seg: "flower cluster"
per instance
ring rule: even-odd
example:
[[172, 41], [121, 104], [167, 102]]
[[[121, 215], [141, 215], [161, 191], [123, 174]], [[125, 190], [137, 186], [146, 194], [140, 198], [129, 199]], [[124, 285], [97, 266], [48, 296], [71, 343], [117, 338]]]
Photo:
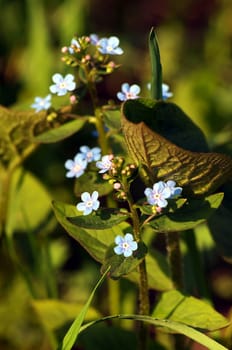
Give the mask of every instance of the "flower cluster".
[[168, 199], [174, 198], [178, 196], [182, 193], [182, 188], [180, 187], [175, 187], [177, 182], [170, 180], [165, 183], [166, 182], [160, 181], [158, 182], [153, 185], [153, 188], [146, 188], [144, 192], [144, 193], [147, 199], [147, 201], [150, 205], [159, 207], [160, 208], [165, 208], [168, 204], [167, 198]]
[[87, 146], [84, 146], [86, 145], [80, 147], [80, 152], [78, 152], [75, 156], [73, 160], [69, 159], [65, 162], [65, 168], [69, 170], [66, 174], [66, 177], [75, 177], [77, 178], [84, 174], [85, 170], [87, 167], [88, 163], [95, 161], [98, 161], [101, 157], [101, 150], [99, 147], [95, 147], [91, 149]]

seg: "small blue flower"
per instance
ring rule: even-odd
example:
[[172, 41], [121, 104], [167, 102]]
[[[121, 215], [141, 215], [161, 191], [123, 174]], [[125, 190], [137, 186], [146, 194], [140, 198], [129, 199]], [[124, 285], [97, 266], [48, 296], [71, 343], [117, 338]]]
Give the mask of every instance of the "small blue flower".
[[43, 110], [48, 110], [50, 108], [51, 104], [51, 96], [50, 94], [48, 95], [44, 98], [40, 97], [36, 97], [35, 96], [34, 103], [30, 106], [35, 109], [36, 112], [39, 112]]
[[171, 180], [170, 180], [166, 182], [166, 186], [170, 189], [171, 193], [171, 198], [173, 198], [179, 196], [182, 192], [182, 188], [180, 187], [174, 187], [176, 186], [176, 182]]
[[61, 74], [57, 73], [53, 75], [52, 79], [55, 84], [51, 85], [50, 87], [50, 91], [53, 93], [59, 95], [57, 96], [62, 96], [66, 94], [68, 91], [72, 91], [75, 90], [76, 86], [76, 83], [72, 80], [74, 80], [74, 76], [71, 74], [67, 74], [64, 78]]
[[169, 92], [170, 88], [169, 85], [164, 83], [162, 85], [162, 96], [163, 100], [165, 100], [172, 97], [173, 95], [173, 94], [170, 90]]
[[70, 54], [74, 54], [74, 52], [79, 50], [80, 49], [80, 45], [77, 39], [73, 38], [71, 41], [71, 43], [68, 49], [68, 50]]
[[131, 86], [127, 83], [123, 83], [121, 86], [121, 92], [118, 92], [117, 94], [117, 98], [121, 101], [125, 101], [129, 99], [135, 99], [139, 97], [138, 95], [140, 92], [140, 87], [136, 84], [131, 85]]
[[162, 181], [159, 181], [153, 185], [153, 188], [146, 188], [144, 192], [145, 196], [146, 195], [148, 203], [151, 205], [156, 205], [161, 208], [167, 207], [168, 203], [166, 199], [170, 198], [172, 195], [171, 189]]
[[119, 40], [116, 36], [113, 36], [109, 38], [103, 38], [99, 40], [97, 44], [98, 48], [98, 49], [102, 54], [119, 55], [123, 54], [123, 51], [119, 46], [120, 41]]
[[91, 149], [87, 146], [81, 146], [80, 149], [81, 153], [88, 163], [94, 161], [98, 161], [101, 157], [101, 149], [99, 147], [95, 147]]
[[125, 237], [119, 236], [121, 235], [116, 236], [115, 241], [115, 242], [117, 246], [115, 247], [114, 248], [114, 252], [118, 255], [124, 255], [124, 257], [128, 257], [132, 255], [134, 250], [135, 251], [136, 251], [138, 247], [138, 245], [136, 241], [134, 241], [133, 235], [129, 233], [126, 233]]
[[99, 208], [100, 204], [100, 203], [98, 200], [99, 193], [96, 191], [94, 191], [91, 196], [89, 192], [86, 192], [82, 193], [81, 198], [82, 202], [78, 203], [76, 207], [78, 211], [83, 211], [83, 215], [89, 215], [93, 210], [97, 210]]
[[70, 159], [65, 162], [65, 168], [69, 170], [66, 174], [66, 177], [70, 178], [75, 177], [77, 178], [84, 174], [84, 172], [87, 166], [87, 160], [85, 159], [83, 159], [83, 155], [80, 153], [78, 153], [74, 158], [74, 160], [70, 160]]
[[89, 35], [90, 41], [91, 44], [97, 46], [99, 41], [99, 36], [98, 35], [93, 33], [94, 34], [91, 34]]
[[96, 167], [100, 169], [102, 169], [98, 172], [100, 173], [104, 173], [108, 171], [112, 168], [113, 162], [112, 163], [113, 155], [106, 155], [102, 157], [101, 161], [97, 161], [96, 163]]

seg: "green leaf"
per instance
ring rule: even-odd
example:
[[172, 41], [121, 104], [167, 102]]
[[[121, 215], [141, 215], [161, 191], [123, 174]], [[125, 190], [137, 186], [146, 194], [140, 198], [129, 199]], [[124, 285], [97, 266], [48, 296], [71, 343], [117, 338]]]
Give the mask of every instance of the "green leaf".
[[[195, 125], [190, 120], [182, 126], [184, 129], [182, 135], [179, 139], [179, 145], [162, 135], [160, 130], [171, 130], [171, 135], [174, 135], [176, 130], [180, 130], [180, 124], [170, 123], [173, 115], [176, 118], [173, 108], [174, 104], [163, 102], [156, 103], [152, 100], [136, 99], [126, 101], [122, 107], [122, 126], [129, 152], [132, 156], [137, 164], [141, 164], [144, 172], [143, 175], [147, 183], [152, 184], [158, 180], [172, 180], [176, 181], [178, 185], [184, 188], [183, 195], [200, 196], [209, 194], [215, 192], [220, 186], [231, 178], [232, 172], [232, 159], [228, 156], [222, 154], [212, 153], [193, 152], [179, 146], [182, 141], [183, 135], [188, 133], [187, 124]], [[163, 113], [167, 118], [161, 122], [157, 116], [161, 115], [160, 110], [167, 105], [170, 113], [170, 114]], [[188, 139], [188, 144], [194, 143], [194, 137]], [[200, 143], [201, 138], [196, 137], [195, 142]], [[190, 129], [197, 135], [196, 127]], [[187, 120], [185, 116], [182, 116], [183, 120]], [[180, 110], [177, 106], [174, 108]]]
[[109, 320], [116, 319], [126, 319], [134, 321], [138, 321], [148, 323], [157, 327], [161, 327], [165, 329], [169, 329], [170, 331], [182, 334], [211, 350], [230, 350], [209, 337], [194, 329], [184, 324], [177, 322], [168, 320], [158, 319], [149, 316], [135, 315], [114, 315], [106, 317], [100, 319], [86, 324], [80, 328], [80, 333], [90, 327], [97, 323], [102, 322]]
[[151, 97], [157, 100], [163, 99], [162, 98], [162, 67], [160, 57], [160, 53], [158, 44], [157, 39], [154, 28], [152, 28], [149, 37], [149, 48], [151, 63], [152, 72], [151, 85]]
[[[170, 199], [169, 202], [168, 209], [167, 209], [169, 213], [173, 213], [174, 212], [178, 209], [180, 208], [186, 203], [187, 199], [185, 198], [179, 198], [177, 199]], [[152, 205], [137, 205], [137, 206], [141, 211], [143, 214], [148, 215], [153, 215], [154, 213], [154, 209]], [[164, 210], [164, 215], [165, 213], [165, 208]]]
[[122, 255], [116, 255], [113, 249], [114, 245], [110, 246], [107, 251], [106, 254], [101, 270], [103, 272], [105, 272], [108, 268], [110, 277], [116, 279], [121, 277], [122, 276], [127, 275], [137, 267], [141, 262], [144, 258], [147, 252], [147, 248], [144, 243], [140, 242], [138, 244], [138, 249], [134, 252], [132, 256], [126, 258]]
[[30, 153], [34, 135], [37, 129], [45, 130], [48, 126], [46, 120], [46, 113], [44, 112], [36, 113], [32, 111], [17, 112], [0, 106], [0, 126], [1, 134], [0, 157], [0, 171], [9, 167], [12, 163], [17, 161], [18, 163], [25, 157], [27, 153]]
[[137, 125], [142, 122], [150, 129], [176, 145], [187, 150], [195, 152], [207, 152], [209, 150], [205, 136], [201, 130], [185, 113], [181, 108], [174, 103], [163, 101], [156, 101], [152, 99], [139, 98], [134, 100], [127, 100], [122, 107], [122, 112], [124, 116], [128, 121]]
[[186, 204], [179, 209], [173, 213], [169, 213], [165, 215], [158, 216], [153, 220], [149, 222], [153, 229], [158, 232], [164, 232], [183, 231], [191, 229], [204, 222], [209, 218], [220, 205], [223, 199], [223, 193], [217, 193], [206, 197], [203, 199], [193, 199], [189, 200]]
[[85, 318], [95, 293], [97, 289], [103, 281], [106, 276], [108, 272], [108, 270], [106, 270], [106, 271], [99, 280], [95, 287], [94, 288], [89, 298], [77, 317], [66, 334], [63, 340], [62, 345], [62, 350], [71, 350], [75, 342], [82, 324]]
[[[45, 329], [55, 330], [74, 320], [76, 317], [76, 315], [80, 313], [83, 307], [83, 304], [79, 304], [72, 302], [67, 302], [59, 300], [51, 299], [43, 299], [41, 300], [32, 300], [31, 303], [32, 306], [36, 312], [38, 314], [42, 324], [47, 328]], [[101, 317], [99, 313], [94, 307], [89, 307], [86, 316], [86, 320], [92, 320]]]
[[104, 117], [104, 121], [106, 125], [109, 129], [119, 130], [121, 127], [121, 113], [119, 109], [112, 109], [106, 108], [109, 106], [106, 106], [103, 110]]
[[101, 209], [97, 211], [97, 212], [90, 216], [78, 216], [70, 218], [68, 218], [69, 221], [75, 225], [82, 228], [93, 229], [97, 229], [95, 230], [110, 228], [124, 221], [129, 217], [129, 213], [122, 212], [121, 213], [119, 209], [111, 209], [105, 208], [107, 209]]
[[156, 306], [152, 314], [153, 317], [161, 319], [166, 319], [178, 322], [197, 328], [204, 330], [211, 331], [225, 327], [228, 325], [228, 320], [223, 316], [216, 311], [207, 303], [201, 300], [191, 296], [187, 296], [183, 294], [176, 290], [174, 290], [163, 293], [160, 300]]
[[108, 194], [112, 192], [113, 190], [113, 186], [109, 184], [109, 182], [103, 179], [100, 175], [96, 170], [94, 171], [88, 170], [90, 171], [86, 172], [80, 177], [75, 180], [74, 192], [77, 197], [80, 197], [82, 193], [86, 191], [89, 192], [96, 190], [99, 194], [99, 196], [103, 196]]
[[66, 123], [58, 127], [45, 132], [37, 136], [33, 139], [34, 142], [41, 143], [54, 143], [62, 140], [72, 135], [78, 131], [83, 127], [87, 120], [87, 119], [83, 117]]
[[[169, 290], [173, 288], [173, 284], [171, 279], [170, 276], [169, 267], [166, 258], [158, 251], [149, 247], [149, 251], [145, 258], [146, 260], [146, 266], [148, 279], [148, 283], [149, 289], [152, 289], [160, 291], [164, 291]], [[130, 281], [135, 282], [139, 285], [139, 275], [138, 271], [133, 271], [127, 276], [126, 276]]]
[[128, 229], [130, 233], [132, 228], [127, 224], [122, 222], [110, 228], [106, 229], [89, 229], [78, 227], [71, 222], [70, 219], [72, 217], [76, 218], [78, 212], [75, 206], [70, 205], [60, 202], [53, 201], [53, 207], [56, 217], [58, 221], [64, 228], [67, 232], [70, 235], [84, 247], [93, 258], [100, 262], [103, 262], [107, 248], [113, 243], [116, 236], [120, 235], [124, 236], [124, 231]]
[[56, 223], [52, 214], [51, 201], [51, 197], [40, 181], [30, 173], [22, 169], [18, 169], [14, 173], [11, 186], [6, 227], [6, 232], [12, 235], [15, 231], [20, 232], [30, 232], [34, 233], [50, 231], [55, 227]]

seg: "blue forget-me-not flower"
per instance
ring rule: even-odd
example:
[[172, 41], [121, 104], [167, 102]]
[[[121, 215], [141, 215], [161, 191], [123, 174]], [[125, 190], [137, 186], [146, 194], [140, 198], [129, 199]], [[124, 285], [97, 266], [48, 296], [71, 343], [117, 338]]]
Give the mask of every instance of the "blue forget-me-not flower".
[[48, 95], [44, 98], [40, 97], [35, 97], [34, 102], [31, 106], [34, 110], [35, 108], [35, 112], [39, 112], [43, 110], [48, 110], [50, 108], [51, 104], [51, 96], [50, 94]]
[[100, 52], [103, 54], [115, 55], [119, 55], [123, 54], [123, 50], [119, 47], [119, 42], [120, 44], [119, 38], [115, 36], [111, 36], [110, 38], [101, 38], [98, 42], [97, 44], [99, 52]]
[[163, 83], [162, 86], [162, 96], [163, 100], [165, 100], [172, 97], [173, 95], [173, 94], [170, 90], [170, 88], [168, 84]]
[[59, 95], [57, 96], [62, 96], [66, 94], [68, 91], [72, 91], [75, 90], [76, 86], [76, 84], [74, 81], [74, 76], [71, 74], [67, 74], [64, 78], [61, 74], [57, 73], [53, 75], [52, 79], [55, 84], [51, 85], [50, 87], [50, 91], [53, 93]]
[[94, 191], [91, 196], [89, 192], [85, 192], [81, 194], [81, 198], [82, 202], [78, 203], [76, 206], [77, 210], [82, 211], [83, 211], [83, 215], [88, 215], [93, 211], [97, 210], [99, 208], [100, 204], [99, 200], [98, 202], [98, 198], [99, 194], [98, 191]]
[[135, 99], [139, 97], [138, 95], [140, 92], [140, 87], [136, 84], [131, 85], [131, 86], [127, 83], [123, 83], [121, 86], [121, 91], [117, 93], [117, 98], [121, 101], [125, 101], [129, 99]]
[[168, 180], [166, 183], [166, 186], [170, 189], [171, 193], [171, 198], [173, 198], [179, 196], [182, 192], [182, 187], [174, 187], [176, 186], [176, 182], [172, 180]]
[[108, 171], [112, 168], [113, 162], [112, 163], [113, 155], [106, 155], [104, 156], [103, 156], [101, 160], [96, 162], [96, 167], [100, 169], [99, 173], [104, 173]]
[[74, 161], [70, 159], [65, 162], [65, 168], [69, 170], [66, 174], [66, 177], [70, 178], [75, 177], [77, 178], [84, 174], [85, 170], [87, 166], [87, 160], [82, 157], [84, 156], [80, 153], [79, 153], [74, 157]]
[[126, 234], [124, 237], [119, 235], [115, 238], [116, 247], [114, 247], [114, 252], [118, 255], [124, 255], [124, 257], [128, 257], [132, 255], [134, 250], [135, 251], [136, 251], [138, 247], [138, 245], [136, 241], [134, 241], [134, 238], [132, 234], [130, 233], [126, 233]]
[[159, 181], [153, 185], [153, 188], [146, 188], [144, 192], [145, 196], [146, 195], [148, 203], [151, 205], [156, 205], [161, 208], [167, 207], [168, 203], [166, 199], [167, 199], [171, 197], [172, 193], [171, 189], [162, 181]]
[[80, 45], [77, 39], [75, 38], [74, 37], [71, 41], [71, 43], [69, 47], [68, 48], [69, 53], [72, 54], [77, 50], [80, 49]]
[[99, 147], [95, 147], [91, 149], [87, 146], [82, 146], [80, 148], [81, 154], [82, 154], [84, 159], [89, 163], [93, 161], [98, 161], [101, 157], [101, 149]]

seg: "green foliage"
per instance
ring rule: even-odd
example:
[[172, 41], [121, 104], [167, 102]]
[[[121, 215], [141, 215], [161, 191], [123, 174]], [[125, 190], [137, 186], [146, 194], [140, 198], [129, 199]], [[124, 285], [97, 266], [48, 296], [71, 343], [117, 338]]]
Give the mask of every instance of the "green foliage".
[[[37, 314], [39, 318], [41, 323], [43, 324], [45, 328], [53, 331], [58, 329], [71, 322], [75, 319], [76, 315], [80, 313], [83, 307], [83, 305], [79, 303], [69, 302], [53, 299], [44, 299], [40, 300], [31, 300], [31, 304], [33, 308]], [[99, 318], [101, 316], [99, 312], [94, 308], [90, 306], [87, 311], [86, 316], [86, 320], [91, 320]]]
[[206, 197], [202, 199], [191, 199], [179, 209], [173, 213], [168, 213], [157, 217], [149, 222], [149, 223], [155, 231], [164, 233], [167, 232], [183, 231], [192, 229], [201, 223], [205, 222], [216, 210], [220, 206], [223, 199], [223, 193], [218, 193]]
[[90, 306], [92, 300], [97, 289], [101, 283], [102, 283], [108, 272], [108, 270], [105, 271], [105, 272], [99, 280], [92, 292], [86, 303], [72, 324], [68, 331], [63, 340], [61, 349], [64, 350], [71, 350], [71, 349], [75, 342], [82, 324], [84, 320]]
[[34, 138], [34, 141], [40, 143], [53, 143], [58, 142], [72, 135], [81, 129], [84, 125], [87, 119], [83, 117], [66, 123], [58, 128], [52, 129], [41, 134], [40, 134]]
[[[137, 164], [142, 164], [146, 181], [152, 183], [158, 180], [172, 179], [176, 181], [179, 186], [183, 186], [186, 194], [198, 196], [210, 194], [219, 188], [220, 186], [231, 178], [232, 170], [232, 159], [226, 155], [214, 153], [193, 152], [178, 146], [164, 137], [155, 130], [155, 125], [156, 121], [151, 125], [147, 125], [150, 113], [154, 119], [156, 115], [154, 110], [156, 105], [153, 100], [145, 100], [141, 99], [134, 102], [134, 100], [126, 101], [122, 108], [123, 117], [122, 118], [122, 126], [129, 151]], [[167, 119], [167, 130], [168, 128], [169, 119]], [[188, 126], [184, 126], [188, 131]]]
[[31, 232], [33, 234], [44, 234], [52, 231], [56, 225], [56, 223], [52, 214], [51, 197], [41, 182], [28, 172], [22, 169], [18, 169], [14, 174], [12, 181], [9, 199], [8, 212], [6, 226], [6, 232], [9, 236], [16, 232], [19, 233]]
[[213, 309], [211, 305], [210, 305], [204, 301], [191, 296], [187, 296], [176, 290], [174, 290], [163, 293], [152, 314], [153, 318], [166, 319], [181, 323], [203, 330], [207, 331], [211, 331], [225, 327], [228, 325], [228, 320], [221, 315]]
[[[163, 101], [162, 90], [162, 70], [159, 47], [154, 28], [148, 36], [152, 70], [151, 89], [152, 99], [141, 98], [128, 100], [120, 106], [98, 95], [97, 86], [108, 75], [114, 72], [120, 65], [112, 60], [112, 49], [106, 54], [86, 36], [76, 37], [77, 43], [62, 49], [62, 60], [75, 75], [76, 89], [72, 91], [72, 99], [56, 97], [57, 101], [48, 111], [37, 113], [0, 107], [1, 142], [0, 147], [0, 227], [4, 244], [1, 258], [4, 263], [1, 273], [4, 277], [5, 256], [11, 262], [13, 274], [20, 273], [27, 285], [28, 298], [19, 310], [13, 327], [17, 328], [21, 319], [28, 325], [36, 315], [35, 324], [44, 335], [34, 334], [50, 344], [52, 350], [57, 347], [57, 339], [71, 321], [75, 319], [63, 340], [61, 350], [72, 349], [79, 334], [99, 322], [117, 320], [117, 330], [113, 321], [112, 329], [116, 335], [127, 337], [131, 342], [127, 347], [135, 348], [135, 338], [125, 332], [121, 321], [125, 319], [158, 327], [169, 334], [171, 340], [169, 345], [160, 345], [151, 338], [152, 346], [146, 344], [146, 331], [143, 325], [137, 331], [140, 349], [167, 349], [175, 343], [174, 333], [179, 333], [213, 350], [225, 350], [226, 348], [197, 330], [212, 331], [228, 326], [228, 321], [204, 301], [185, 294], [181, 258], [180, 239], [196, 228], [196, 234], [201, 233], [199, 225], [207, 222], [218, 248], [227, 259], [231, 258], [231, 242], [229, 229], [231, 225], [231, 190], [229, 186], [220, 187], [232, 179], [232, 159], [225, 154], [210, 152], [204, 134], [177, 104]], [[108, 170], [102, 175], [92, 161], [86, 167], [84, 176], [66, 180], [74, 183], [74, 195], [79, 198], [83, 192], [97, 191], [101, 206], [88, 215], [81, 215], [75, 206], [61, 201], [51, 201], [51, 196], [42, 181], [21, 167], [26, 158], [25, 169], [30, 168], [29, 156], [43, 144], [45, 151], [57, 144], [58, 155], [74, 148], [70, 137], [79, 132], [74, 142], [75, 150], [82, 142], [92, 147], [99, 145], [102, 155], [113, 155]], [[26, 75], [24, 91], [43, 91], [50, 82], [52, 53], [49, 42], [50, 34], [45, 21], [44, 5], [27, 2], [29, 48], [25, 56], [24, 68]], [[55, 232], [56, 222], [52, 213], [52, 207], [58, 222], [70, 236], [88, 252], [91, 257], [101, 264], [102, 275], [85, 304], [73, 301], [65, 290], [69, 288], [66, 278], [69, 267], [67, 237], [63, 248], [59, 228]], [[167, 206], [163, 208], [144, 200], [144, 187], [153, 185], [160, 181], [174, 180], [184, 191], [176, 197], [165, 183]], [[56, 35], [69, 46], [71, 37], [67, 41], [68, 24], [81, 18], [86, 0], [81, 0], [72, 12], [75, 0], [70, 0], [61, 5], [60, 10], [69, 10], [61, 21]], [[129, 242], [121, 243], [122, 254], [116, 254], [114, 249], [116, 236], [124, 237], [126, 233], [130, 233], [138, 247], [129, 257], [125, 257]], [[39, 174], [49, 164], [52, 175], [44, 176], [44, 184], [56, 171], [48, 152], [37, 165]], [[193, 252], [196, 259], [195, 275], [200, 262], [202, 253], [194, 242], [186, 238], [187, 249], [186, 256]], [[107, 280], [107, 297], [99, 295], [95, 308], [90, 306], [99, 286], [106, 276], [118, 281]], [[129, 287], [133, 302], [129, 301], [130, 314], [120, 314], [127, 291], [118, 289], [126, 282]], [[62, 192], [74, 201], [72, 195], [62, 187], [67, 184], [62, 180], [52, 188], [58, 198]], [[156, 290], [157, 302], [151, 315], [149, 302], [152, 290]], [[82, 256], [77, 250], [74, 260], [82, 270]], [[15, 299], [10, 308], [17, 311], [16, 297], [9, 298], [5, 292], [5, 301]], [[3, 319], [8, 316], [3, 302], [0, 306]], [[7, 329], [6, 341], [15, 336], [12, 330]], [[94, 126], [97, 132], [97, 139], [88, 135]], [[34, 313], [30, 316], [27, 309], [28, 299]], [[192, 293], [204, 290], [193, 284]], [[61, 17], [62, 11], [54, 14], [54, 20]], [[204, 285], [203, 272], [197, 281]], [[163, 193], [155, 193], [153, 199], [162, 197]], [[71, 101], [71, 106], [55, 108]], [[79, 31], [85, 24], [79, 20]], [[124, 281], [120, 284], [120, 278], [125, 278], [132, 282]], [[83, 326], [84, 319], [92, 322]], [[12, 311], [6, 327], [11, 323]], [[95, 346], [91, 338], [89, 348]], [[43, 68], [46, 55], [48, 64]], [[133, 304], [138, 293], [138, 303]], [[6, 289], [8, 282], [1, 282]], [[92, 206], [91, 200], [84, 205]], [[182, 348], [189, 345], [183, 341]], [[112, 346], [107, 343], [100, 348]], [[105, 312], [111, 315], [102, 318]], [[34, 74], [40, 68], [41, 74]], [[74, 172], [79, 167], [75, 163]], [[29, 316], [24, 318], [24, 310]], [[71, 243], [72, 253], [75, 249]], [[0, 332], [4, 335], [4, 328]]]

